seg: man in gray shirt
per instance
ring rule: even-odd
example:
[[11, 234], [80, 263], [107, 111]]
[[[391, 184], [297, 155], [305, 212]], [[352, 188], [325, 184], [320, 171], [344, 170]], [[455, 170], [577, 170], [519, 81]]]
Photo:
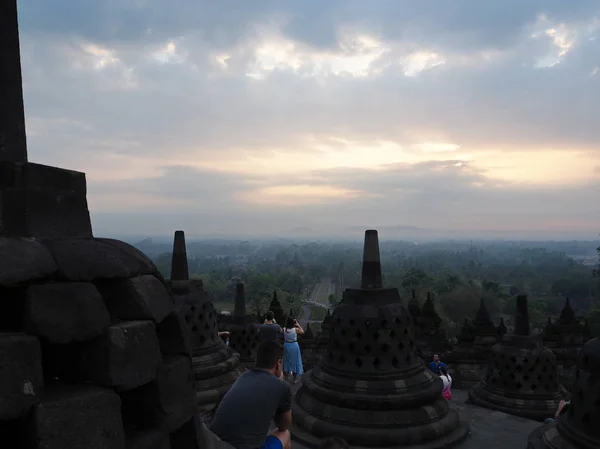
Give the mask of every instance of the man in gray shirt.
[[[264, 341], [258, 346], [257, 351], [255, 368], [246, 372], [240, 376], [225, 395], [219, 405], [210, 426], [210, 430], [223, 440], [237, 449], [291, 449], [291, 441], [289, 429], [292, 422], [291, 402], [292, 396], [289, 384], [282, 380], [283, 347], [278, 343], [273, 341]], [[268, 435], [272, 420], [279, 427]]]
[[278, 341], [282, 332], [280, 325], [275, 322], [274, 318], [274, 314], [272, 311], [268, 311], [266, 315], [266, 319], [264, 323], [259, 328], [260, 341]]

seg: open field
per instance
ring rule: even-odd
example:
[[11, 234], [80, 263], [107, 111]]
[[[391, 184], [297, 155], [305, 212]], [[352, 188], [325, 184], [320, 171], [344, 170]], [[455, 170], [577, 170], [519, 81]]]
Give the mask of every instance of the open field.
[[310, 321], [322, 321], [326, 315], [327, 309], [324, 307], [313, 305], [308, 305], [307, 307], [309, 308], [311, 313], [310, 316]]

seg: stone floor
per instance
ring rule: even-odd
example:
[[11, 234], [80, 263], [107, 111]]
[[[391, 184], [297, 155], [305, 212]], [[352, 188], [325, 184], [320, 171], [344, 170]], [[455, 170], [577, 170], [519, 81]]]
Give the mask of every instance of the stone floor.
[[[468, 417], [471, 423], [471, 432], [467, 439], [456, 447], [460, 449], [525, 449], [527, 445], [527, 438], [529, 434], [542, 424], [538, 422], [475, 406], [465, 403], [468, 396], [467, 391], [453, 390], [453, 405], [461, 411], [461, 415]], [[308, 449], [297, 443], [293, 443], [293, 449]], [[300, 385], [292, 385], [293, 393], [297, 391]]]

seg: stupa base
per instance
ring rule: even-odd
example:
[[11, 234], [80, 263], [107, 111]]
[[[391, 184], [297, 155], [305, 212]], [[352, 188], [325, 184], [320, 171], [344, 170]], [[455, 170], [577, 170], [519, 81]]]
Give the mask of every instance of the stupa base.
[[504, 395], [479, 382], [474, 388], [469, 391], [469, 400], [471, 404], [481, 407], [502, 412], [507, 414], [521, 417], [541, 422], [550, 417], [554, 416], [561, 399], [561, 393], [553, 396], [528, 399]]
[[[469, 434], [469, 422], [465, 420], [461, 420], [457, 428], [449, 433], [433, 440], [412, 444], [405, 445], [381, 446], [374, 445], [368, 446], [350, 445], [350, 449], [371, 449], [375, 448], [380, 449], [442, 449], [454, 447], [465, 440]], [[318, 447], [321, 442], [325, 437], [319, 437], [310, 433], [296, 425], [292, 425], [291, 432], [292, 440], [308, 448], [314, 449]], [[364, 429], [368, 432], [385, 432], [385, 429]], [[333, 432], [331, 436], [336, 436]]]

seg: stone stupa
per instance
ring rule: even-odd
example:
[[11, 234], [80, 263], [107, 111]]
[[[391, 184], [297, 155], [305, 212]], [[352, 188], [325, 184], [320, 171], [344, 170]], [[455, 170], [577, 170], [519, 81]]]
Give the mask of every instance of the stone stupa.
[[303, 376], [302, 385], [294, 399], [292, 408], [294, 418], [292, 438], [309, 447], [316, 447], [322, 438], [335, 436], [345, 439], [352, 447], [387, 448], [417, 448], [429, 449], [447, 447], [462, 440], [468, 433], [468, 424], [460, 419], [459, 414], [441, 395], [442, 382], [439, 377], [427, 370], [417, 354], [415, 330], [411, 314], [402, 304], [397, 288], [382, 288], [382, 280], [377, 231], [369, 230], [365, 235], [361, 289], [346, 289], [341, 303], [335, 310], [332, 316], [329, 342], [326, 354], [317, 366]]
[[530, 336], [527, 295], [518, 295], [514, 333], [504, 335], [503, 340], [492, 347], [488, 364], [483, 378], [469, 393], [470, 401], [476, 405], [535, 420], [543, 420], [553, 415], [566, 392], [560, 384], [556, 359], [552, 351], [543, 345], [541, 336]]
[[174, 239], [171, 270], [171, 289], [180, 316], [186, 323], [191, 335], [191, 343], [192, 364], [196, 386], [196, 401], [198, 408], [202, 412], [212, 409], [221, 399], [241, 373], [239, 355], [226, 345], [218, 335], [216, 319], [217, 314], [210, 298], [204, 290], [202, 280], [190, 280], [188, 267], [186, 245], [184, 231], [175, 231]]
[[600, 449], [600, 338], [596, 338], [587, 342], [579, 353], [573, 386], [571, 404], [567, 412], [560, 416], [554, 423], [540, 427], [529, 436], [527, 449]]

